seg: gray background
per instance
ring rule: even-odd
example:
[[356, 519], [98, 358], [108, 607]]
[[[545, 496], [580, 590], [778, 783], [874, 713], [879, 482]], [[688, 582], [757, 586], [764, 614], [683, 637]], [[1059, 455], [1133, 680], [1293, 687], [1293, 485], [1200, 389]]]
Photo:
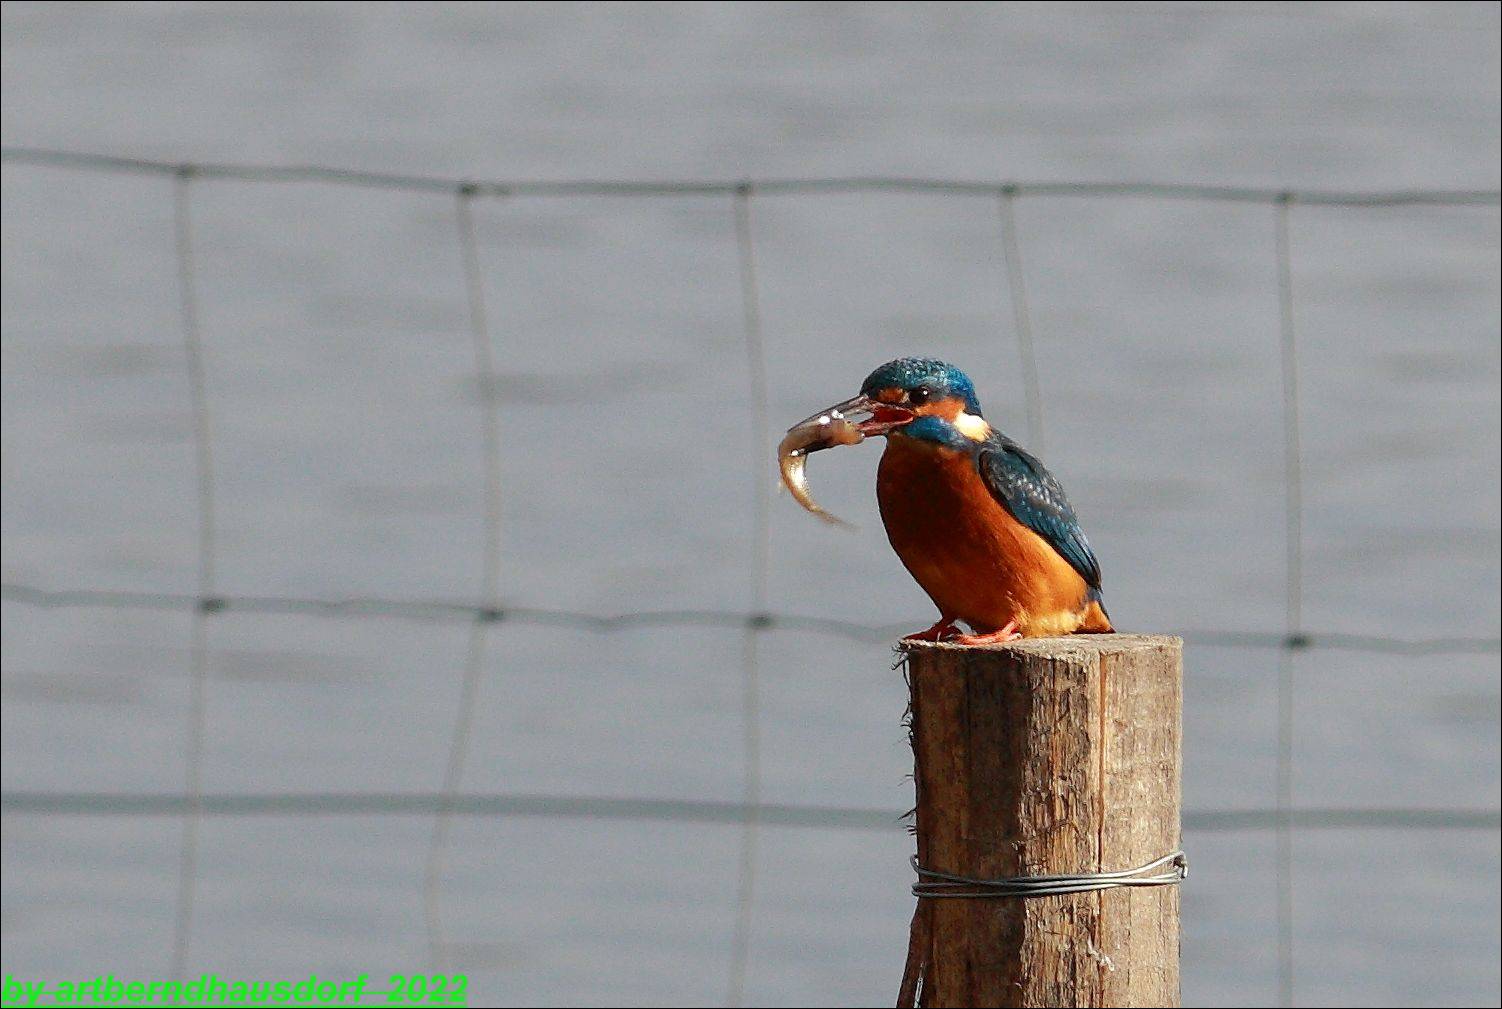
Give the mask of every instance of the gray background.
[[[896, 174], [999, 181], [1171, 181], [1302, 188], [1496, 188], [1498, 167], [1498, 10], [1494, 4], [662, 5], [6, 5], [4, 9], [4, 143], [166, 159], [306, 163], [480, 179], [721, 179]], [[474, 211], [498, 380], [477, 385], [451, 194], [204, 180], [190, 187], [217, 494], [217, 589], [226, 596], [474, 600], [482, 581], [481, 406], [495, 403], [501, 430], [501, 597], [507, 605], [588, 612], [751, 608], [754, 499], [773, 467], [748, 455], [750, 412], [732, 204], [726, 195], [479, 200]], [[1290, 223], [1305, 458], [1305, 625], [1311, 632], [1483, 640], [1469, 655], [1315, 649], [1294, 656], [1293, 799], [1300, 808], [1480, 811], [1482, 828], [1317, 826], [1294, 835], [1296, 999], [1302, 1004], [1495, 1004], [1498, 997], [1498, 210], [1484, 208], [1294, 206]], [[1283, 411], [1272, 207], [1184, 201], [1021, 197], [1016, 208], [1044, 399], [1047, 461], [1068, 487], [1103, 562], [1111, 611], [1123, 628], [1188, 634], [1185, 781], [1193, 880], [1184, 892], [1185, 1004], [1270, 1004], [1277, 998], [1276, 839], [1261, 812], [1236, 831], [1215, 816], [1275, 805], [1277, 649], [1231, 644], [1225, 633], [1281, 634], [1285, 623]], [[198, 507], [168, 179], [7, 164], [3, 190], [4, 581], [11, 587], [194, 593]], [[460, 817], [449, 838], [443, 904], [450, 959], [470, 974], [477, 1004], [717, 1004], [726, 998], [744, 831], [736, 825], [559, 816]], [[869, 368], [902, 352], [940, 353], [973, 374], [992, 422], [1025, 435], [1018, 355], [991, 196], [872, 193], [759, 196], [752, 203], [774, 427], [851, 394]], [[464, 792], [739, 802], [744, 794], [742, 631], [733, 627], [582, 628], [505, 622], [489, 630]], [[469, 633], [465, 623], [226, 612], [209, 618], [203, 789], [214, 795], [437, 792], [449, 750]], [[422, 970], [428, 961], [421, 892], [431, 815], [212, 815], [202, 821], [189, 968], [247, 977]], [[8, 797], [50, 792], [170, 795], [183, 790], [191, 617], [185, 611], [38, 606], [8, 589], [4, 610], [3, 786]], [[172, 946], [182, 824], [176, 816], [40, 812], [6, 801], [3, 968], [19, 975], [163, 975]], [[910, 840], [897, 821], [868, 828], [762, 827], [757, 851], [746, 998], [750, 1004], [888, 1004], [903, 964]], [[758, 635], [764, 800], [893, 811], [910, 803], [901, 682], [884, 643], [781, 628]], [[917, 629], [932, 614], [885, 544], [871, 491], [875, 449], [817, 457], [814, 490], [859, 531], [830, 531], [779, 494], [771, 511], [770, 610]]]

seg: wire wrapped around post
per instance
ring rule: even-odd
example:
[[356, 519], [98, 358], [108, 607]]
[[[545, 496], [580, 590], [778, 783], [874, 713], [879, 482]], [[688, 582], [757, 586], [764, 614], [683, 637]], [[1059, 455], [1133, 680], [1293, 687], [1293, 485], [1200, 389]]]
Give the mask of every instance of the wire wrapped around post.
[[965, 899], [1050, 896], [1097, 891], [1122, 887], [1175, 885], [1187, 878], [1187, 856], [1181, 849], [1132, 869], [1104, 872], [1010, 877], [1002, 879], [983, 879], [942, 872], [921, 866], [915, 854], [910, 861], [919, 878], [912, 888], [914, 896]]

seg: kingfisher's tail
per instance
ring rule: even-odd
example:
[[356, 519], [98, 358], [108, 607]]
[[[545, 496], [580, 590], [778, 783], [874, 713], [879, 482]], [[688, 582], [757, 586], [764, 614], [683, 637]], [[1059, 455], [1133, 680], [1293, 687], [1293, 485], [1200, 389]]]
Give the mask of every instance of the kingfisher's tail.
[[1104, 605], [1100, 589], [1092, 587], [1088, 591], [1086, 597], [1086, 605], [1083, 622], [1076, 633], [1111, 633], [1115, 631]]

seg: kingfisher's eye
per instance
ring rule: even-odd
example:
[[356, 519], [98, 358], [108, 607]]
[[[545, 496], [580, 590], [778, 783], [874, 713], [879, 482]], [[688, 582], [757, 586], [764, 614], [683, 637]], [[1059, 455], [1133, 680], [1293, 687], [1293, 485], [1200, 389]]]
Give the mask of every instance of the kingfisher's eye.
[[921, 387], [909, 391], [908, 396], [909, 402], [913, 405], [921, 405], [925, 403], [929, 400], [931, 394], [930, 390]]

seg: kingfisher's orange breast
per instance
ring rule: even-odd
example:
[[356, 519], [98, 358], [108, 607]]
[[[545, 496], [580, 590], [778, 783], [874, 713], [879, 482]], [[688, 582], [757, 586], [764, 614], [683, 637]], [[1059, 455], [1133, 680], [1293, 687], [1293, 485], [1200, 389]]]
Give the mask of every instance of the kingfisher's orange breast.
[[1015, 519], [990, 493], [968, 453], [907, 437], [890, 436], [878, 470], [878, 503], [889, 540], [899, 558], [946, 618], [963, 620], [978, 630], [995, 630], [1015, 620], [1024, 636], [1072, 633], [1081, 628], [1088, 606], [1086, 582], [1048, 542]]

